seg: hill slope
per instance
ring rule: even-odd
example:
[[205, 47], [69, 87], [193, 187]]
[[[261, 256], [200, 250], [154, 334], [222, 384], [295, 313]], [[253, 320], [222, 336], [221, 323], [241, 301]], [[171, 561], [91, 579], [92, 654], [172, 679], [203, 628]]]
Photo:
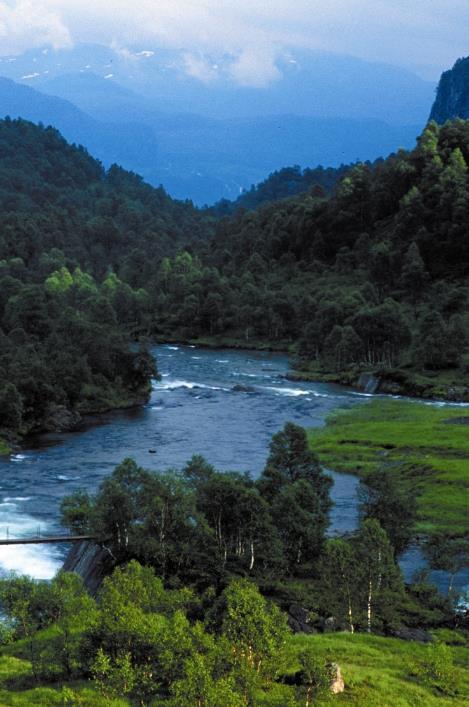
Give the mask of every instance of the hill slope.
[[[135, 354], [130, 352], [128, 332], [140, 327], [142, 313], [151, 308], [147, 293], [140, 289], [140, 279], [151, 265], [205, 234], [208, 229], [202, 218], [190, 205], [172, 201], [164, 191], [144, 184], [140, 178], [117, 167], [107, 171], [81, 148], [72, 147], [52, 128], [43, 129], [25, 121], [0, 120], [0, 211], [2, 218], [0, 243], [0, 429], [9, 434], [69, 426], [77, 421], [77, 413], [120, 407], [141, 402], [148, 392], [154, 365], [144, 351]], [[113, 272], [118, 267], [127, 268], [128, 284], [124, 284]]]

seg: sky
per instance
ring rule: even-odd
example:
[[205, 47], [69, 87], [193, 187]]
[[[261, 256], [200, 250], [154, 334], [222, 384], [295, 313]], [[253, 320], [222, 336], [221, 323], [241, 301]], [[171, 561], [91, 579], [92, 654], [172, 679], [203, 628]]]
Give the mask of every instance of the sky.
[[306, 48], [350, 55], [372, 61], [379, 61], [406, 67], [433, 81], [459, 57], [469, 55], [469, 0], [264, 0], [260, 2], [256, 0], [0, 0], [0, 55], [19, 54], [26, 50], [41, 47], [68, 48], [79, 42], [93, 42], [113, 47], [131, 60], [132, 52], [163, 47], [178, 50], [184, 58], [187, 72], [205, 82], [212, 80], [216, 58], [228, 54], [232, 57], [230, 67], [233, 80], [241, 85], [266, 85], [279, 77], [278, 58], [287, 51]]

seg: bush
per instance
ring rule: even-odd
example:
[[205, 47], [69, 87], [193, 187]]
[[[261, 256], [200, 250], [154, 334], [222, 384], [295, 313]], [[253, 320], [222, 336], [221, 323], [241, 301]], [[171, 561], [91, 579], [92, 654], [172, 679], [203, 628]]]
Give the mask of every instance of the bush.
[[412, 675], [425, 685], [437, 690], [446, 695], [455, 695], [458, 691], [458, 678], [457, 671], [454, 665], [450, 647], [443, 643], [436, 643], [427, 647], [425, 653], [425, 657], [416, 662], [412, 669]]

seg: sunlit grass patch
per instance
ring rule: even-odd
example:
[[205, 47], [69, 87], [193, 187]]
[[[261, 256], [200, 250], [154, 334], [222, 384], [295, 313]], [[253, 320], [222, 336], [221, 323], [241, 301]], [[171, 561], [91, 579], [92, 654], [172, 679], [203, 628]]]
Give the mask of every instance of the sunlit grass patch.
[[467, 497], [469, 478], [469, 410], [464, 407], [439, 406], [396, 400], [386, 400], [378, 399], [350, 409], [336, 412], [330, 415], [324, 428], [310, 430], [309, 437], [311, 445], [325, 466], [338, 471], [357, 474], [363, 477], [376, 468], [384, 466], [392, 473], [398, 473], [410, 483], [418, 497], [418, 518], [417, 531], [428, 533], [439, 531], [455, 535], [467, 533]]

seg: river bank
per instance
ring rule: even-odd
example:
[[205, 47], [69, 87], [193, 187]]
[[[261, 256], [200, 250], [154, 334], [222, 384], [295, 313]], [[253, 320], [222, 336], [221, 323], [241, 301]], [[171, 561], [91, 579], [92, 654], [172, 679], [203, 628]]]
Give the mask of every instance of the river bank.
[[453, 402], [469, 403], [469, 385], [465, 376], [456, 376], [454, 370], [435, 373], [400, 369], [372, 369], [355, 368], [345, 371], [332, 372], [323, 370], [318, 367], [313, 367], [307, 370], [293, 370], [287, 374], [287, 378], [292, 381], [319, 381], [338, 384], [367, 392], [429, 400], [438, 400]]
[[[287, 379], [296, 382], [317, 382], [332, 383], [354, 389], [358, 391], [416, 398], [427, 400], [444, 400], [450, 402], [469, 402], [469, 387], [468, 376], [454, 369], [436, 372], [399, 368], [390, 369], [355, 367], [341, 371], [328, 371], [315, 363], [311, 363], [303, 368], [292, 368], [286, 375]], [[269, 351], [283, 353], [294, 356], [296, 352], [295, 342], [290, 340], [277, 342], [259, 339], [245, 339], [215, 335], [195, 338], [166, 337], [155, 337], [154, 341], [159, 344], [166, 343], [188, 345], [211, 349], [227, 349], [253, 351]]]
[[0, 456], [9, 455], [27, 447], [31, 439], [41, 435], [52, 433], [63, 433], [77, 431], [84, 427], [91, 418], [122, 410], [129, 410], [140, 407], [146, 404], [151, 394], [151, 382], [145, 388], [132, 394], [122, 388], [115, 388], [105, 394], [93, 399], [84, 399], [72, 407], [60, 404], [52, 404], [47, 407], [41, 419], [35, 420], [33, 424], [23, 427], [21, 431], [17, 433], [9, 431], [0, 436]]
[[382, 399], [370, 401], [369, 405], [357, 407], [350, 411], [333, 412], [326, 420], [324, 428], [309, 431], [310, 444], [323, 464], [337, 471], [353, 474], [365, 479], [368, 473], [380, 467], [388, 468], [391, 473], [402, 475], [406, 482], [411, 484], [417, 500], [418, 521], [415, 530], [415, 534], [427, 536], [442, 534], [448, 537], [466, 537], [469, 527], [467, 517], [467, 496], [469, 489], [469, 410], [459, 407], [442, 407], [414, 402]]

